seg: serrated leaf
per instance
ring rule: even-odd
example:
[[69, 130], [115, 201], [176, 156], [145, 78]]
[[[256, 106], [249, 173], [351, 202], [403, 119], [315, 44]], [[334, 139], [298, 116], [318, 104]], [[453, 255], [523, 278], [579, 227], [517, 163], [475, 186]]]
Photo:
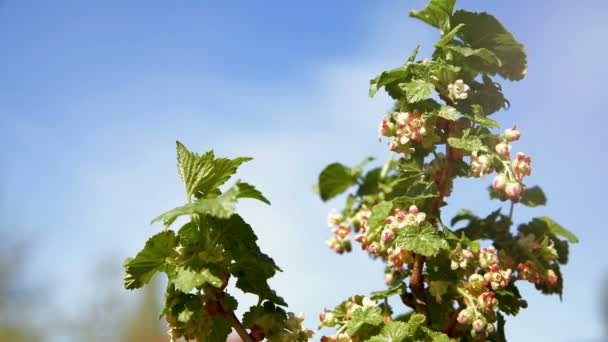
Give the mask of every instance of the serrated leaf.
[[439, 41], [434, 45], [437, 47], [442, 47], [451, 41], [454, 37], [465, 25], [461, 23], [455, 27], [449, 32], [442, 37], [440, 41]]
[[401, 342], [405, 341], [408, 336], [409, 331], [406, 323], [397, 321], [393, 321], [388, 323], [384, 325], [380, 333], [367, 341], [370, 342]]
[[416, 226], [404, 228], [404, 232], [400, 233], [396, 240], [396, 245], [400, 247], [424, 256], [434, 256], [442, 249], [446, 249], [448, 246], [446, 241], [439, 235], [431, 224], [425, 221]]
[[495, 291], [496, 298], [498, 302], [498, 309], [505, 313], [513, 316], [518, 314], [520, 309], [527, 307], [527, 302], [523, 300], [519, 291], [517, 287], [511, 282], [507, 287], [499, 289]]
[[472, 152], [476, 151], [483, 150], [484, 146], [481, 140], [476, 136], [467, 136], [469, 137], [458, 138], [454, 137], [448, 138], [448, 143], [451, 147]]
[[491, 74], [495, 74], [499, 70], [502, 65], [502, 61], [491, 51], [487, 49], [483, 48], [479, 48], [475, 49], [465, 46], [457, 45], [448, 45], [443, 48], [450, 51], [451, 51], [466, 58], [472, 59], [472, 66], [481, 71], [484, 71]]
[[473, 114], [465, 114], [464, 116], [470, 120], [474, 122], [479, 123], [482, 127], [495, 128], [499, 128], [500, 124], [496, 121], [488, 118], [485, 115], [482, 107], [476, 103], [471, 106]]
[[353, 174], [350, 168], [347, 167], [340, 163], [332, 163], [325, 168], [319, 175], [319, 190], [320, 196], [323, 201], [326, 201], [342, 193], [352, 186], [356, 184], [357, 180], [357, 175]]
[[197, 191], [196, 189], [205, 177], [209, 177], [213, 171], [213, 162], [214, 156], [213, 151], [209, 151], [202, 156], [188, 150], [181, 142], [176, 141], [178, 172], [183, 181], [188, 199]]
[[550, 218], [546, 216], [541, 216], [543, 217], [537, 218], [541, 221], [542, 221], [547, 224], [548, 227], [551, 232], [559, 236], [566, 238], [569, 242], [574, 243], [578, 243], [579, 241], [577, 237], [571, 232]]
[[237, 198], [247, 198], [256, 199], [265, 203], [269, 205], [271, 204], [269, 200], [258, 190], [252, 185], [247, 183], [242, 182], [238, 181], [240, 182], [237, 182], [238, 192]]
[[377, 326], [381, 325], [383, 322], [382, 312], [380, 307], [375, 306], [371, 307], [363, 308], [358, 308], [353, 311], [350, 321], [347, 324], [345, 331], [348, 335], [353, 336], [361, 329], [366, 325]]
[[208, 215], [220, 218], [229, 218], [235, 211], [236, 205], [238, 198], [250, 198], [257, 199], [269, 205], [269, 201], [256, 189], [252, 185], [245, 183], [237, 182], [224, 193], [214, 198], [201, 198], [192, 203], [181, 206], [162, 214], [153, 220], [152, 223], [162, 221], [168, 228], [179, 216], [196, 214], [201, 215]]
[[223, 283], [221, 279], [213, 274], [211, 272], [209, 269], [204, 269], [197, 271], [190, 269], [180, 268], [177, 269], [175, 277], [171, 281], [175, 284], [176, 288], [185, 293], [189, 292], [196, 288], [200, 287], [207, 283], [212, 286], [219, 288], [221, 287]]
[[429, 98], [433, 93], [436, 87], [431, 83], [430, 83], [420, 79], [405, 83], [400, 83], [399, 86], [405, 92], [406, 96], [406, 100], [410, 103], [415, 103]]
[[422, 20], [428, 24], [438, 28], [446, 32], [450, 27], [450, 18], [452, 14], [456, 0], [431, 0], [425, 9], [418, 11], [413, 10], [408, 14], [412, 17]]
[[437, 113], [437, 115], [445, 119], [452, 121], [456, 121], [458, 118], [458, 111], [454, 108], [450, 106], [448, 106], [442, 105], [440, 109]]
[[382, 72], [380, 75], [370, 81], [369, 97], [373, 97], [381, 88], [400, 80], [406, 80], [410, 74], [409, 65], [406, 64], [405, 66]]
[[493, 16], [486, 13], [478, 13], [461, 10], [454, 13], [451, 19], [453, 25], [463, 24], [467, 25], [458, 32], [457, 36], [467, 45], [474, 49], [484, 48], [492, 52], [499, 58], [502, 64], [496, 73], [510, 80], [520, 80], [524, 78], [527, 70], [527, 66], [526, 53], [523, 45]]
[[393, 203], [389, 201], [384, 201], [377, 204], [372, 208], [372, 212], [368, 220], [368, 225], [372, 231], [382, 227], [386, 224], [386, 218], [390, 215], [393, 205]]
[[537, 186], [526, 188], [526, 189], [523, 193], [520, 203], [530, 207], [535, 207], [541, 205], [546, 205], [547, 200], [545, 195], [541, 188]]
[[127, 289], [134, 289], [139, 288], [148, 283], [155, 273], [165, 269], [166, 259], [176, 254], [174, 250], [176, 243], [176, 237], [174, 231], [164, 231], [153, 236], [147, 241], [144, 248], [137, 254], [135, 258], [129, 258], [125, 261], [124, 266], [126, 274], [124, 278], [124, 284]]
[[203, 215], [207, 214], [215, 217], [224, 218], [230, 217], [234, 212], [239, 193], [238, 186], [232, 187], [224, 193], [215, 198], [204, 198], [196, 200], [195, 202], [184, 205], [162, 214], [153, 220], [152, 223], [162, 221], [165, 226], [169, 226], [179, 217], [183, 215], [191, 215], [196, 214]]
[[403, 283], [399, 283], [385, 290], [381, 291], [375, 291], [371, 292], [370, 296], [372, 300], [376, 300], [385, 299], [396, 295], [400, 295], [404, 293], [405, 291], [405, 284]]
[[252, 293], [258, 295], [261, 300], [267, 299], [279, 305], [287, 305], [284, 300], [275, 293], [269, 286], [267, 280], [275, 275], [281, 269], [275, 264], [274, 260], [260, 250], [256, 242], [257, 238], [251, 227], [238, 215], [234, 215], [227, 219], [210, 218], [209, 223], [218, 235], [218, 240], [224, 247], [226, 253], [232, 257], [234, 261], [230, 268], [231, 274], [237, 278], [236, 286], [244, 292]]

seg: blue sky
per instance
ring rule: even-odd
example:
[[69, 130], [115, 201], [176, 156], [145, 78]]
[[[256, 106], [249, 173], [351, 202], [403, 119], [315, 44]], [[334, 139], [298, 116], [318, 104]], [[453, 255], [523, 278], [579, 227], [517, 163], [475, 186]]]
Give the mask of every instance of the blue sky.
[[[35, 253], [25, 273], [27, 281], [50, 283], [54, 295], [46, 308], [58, 309], [68, 317], [77, 318], [82, 304], [92, 300], [99, 290], [93, 282], [94, 264], [113, 257], [118, 270], [123, 259], [137, 252], [149, 235], [162, 227], [148, 225], [151, 217], [184, 201], [174, 163], [174, 143], [177, 138], [194, 150], [214, 149], [223, 156], [251, 155], [256, 159], [243, 167], [239, 177], [257, 185], [273, 203], [272, 208], [245, 201], [239, 208], [257, 230], [261, 246], [286, 270], [272, 282], [295, 311], [305, 312], [310, 326], [315, 326], [318, 312], [354, 293], [365, 293], [382, 287], [382, 266], [359, 253], [337, 257], [322, 244], [330, 233], [325, 227], [326, 212], [342, 202], [321, 203], [310, 190], [321, 168], [335, 160], [354, 165], [367, 155], [387, 158], [386, 146], [377, 142], [376, 125], [391, 103], [386, 97], [367, 98], [367, 81], [381, 71], [399, 65], [417, 43], [422, 43], [422, 55], [428, 57], [438, 32], [406, 17], [407, 9], [422, 8], [424, 1], [310, 1], [306, 2], [116, 1], [101, 2], [4, 0], [0, 9], [0, 75], [0, 154], [0, 188], [1, 232], [16, 238], [34, 239]], [[523, 222], [533, 216], [548, 215], [577, 233], [582, 242], [572, 247], [563, 300], [543, 296], [524, 286], [530, 307], [508, 323], [509, 336], [513, 341], [529, 340], [531, 332], [547, 341], [593, 341], [602, 336], [598, 302], [608, 268], [608, 258], [600, 256], [608, 237], [601, 215], [606, 200], [604, 130], [608, 123], [604, 114], [607, 71], [605, 67], [608, 3], [602, 0], [534, 2], [521, 0], [488, 2], [460, 1], [457, 6], [494, 13], [526, 45], [529, 56], [528, 78], [518, 83], [502, 83], [513, 107], [496, 117], [505, 125], [517, 124], [524, 134], [514, 147], [533, 157], [533, 174], [528, 183], [542, 185], [549, 197], [549, 206], [532, 210], [516, 207], [516, 219]], [[459, 182], [445, 217], [463, 207], [487, 213], [501, 204], [487, 201], [485, 190], [488, 181]], [[122, 290], [118, 279], [115, 290], [126, 298], [133, 295]]]

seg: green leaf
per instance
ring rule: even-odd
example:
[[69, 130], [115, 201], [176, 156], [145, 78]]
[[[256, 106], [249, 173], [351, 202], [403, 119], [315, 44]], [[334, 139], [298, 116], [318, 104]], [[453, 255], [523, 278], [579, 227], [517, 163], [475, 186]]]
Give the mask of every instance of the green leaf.
[[239, 157], [234, 159], [222, 158], [215, 159], [213, 151], [209, 151], [202, 155], [197, 154], [188, 150], [181, 142], [177, 141], [177, 152], [178, 172], [184, 183], [186, 191], [187, 198], [191, 198], [191, 196], [199, 192], [205, 195], [211, 193], [228, 180], [236, 171], [242, 163], [252, 160], [250, 157]]
[[465, 25], [461, 23], [454, 28], [449, 32], [442, 37], [440, 41], [438, 41], [435, 45], [435, 47], [442, 47], [451, 41], [454, 37]]
[[201, 215], [208, 215], [220, 218], [229, 218], [235, 211], [236, 203], [239, 198], [250, 198], [257, 199], [268, 204], [270, 203], [260, 192], [251, 185], [246, 183], [237, 182], [224, 193], [214, 198], [201, 198], [192, 203], [181, 206], [162, 214], [153, 220], [152, 223], [162, 221], [168, 228], [179, 216], [196, 214]]
[[234, 186], [227, 190], [226, 192], [215, 198], [206, 199], [206, 198], [199, 199], [195, 202], [184, 205], [162, 214], [153, 220], [152, 223], [162, 221], [165, 226], [170, 226], [179, 216], [196, 214], [201, 215], [210, 215], [215, 217], [224, 218], [230, 217], [234, 212], [239, 193], [238, 186]]
[[569, 242], [574, 243], [578, 243], [579, 241], [577, 237], [571, 232], [553, 220], [546, 216], [543, 216], [538, 219], [542, 221], [547, 224], [548, 227], [551, 232], [559, 236], [566, 238]]
[[458, 111], [454, 108], [450, 106], [448, 106], [442, 105], [440, 109], [437, 114], [439, 116], [445, 119], [452, 121], [456, 121], [458, 118]]
[[442, 239], [431, 224], [425, 221], [416, 226], [408, 227], [397, 237], [396, 242], [397, 246], [414, 252], [421, 255], [428, 256], [434, 256], [442, 249], [448, 248], [446, 241]]
[[223, 245], [226, 252], [233, 258], [234, 262], [230, 267], [231, 274], [237, 278], [236, 286], [244, 292], [251, 293], [258, 295], [261, 300], [267, 299], [279, 305], [287, 305], [284, 300], [275, 293], [269, 286], [267, 280], [273, 277], [280, 268], [275, 264], [274, 260], [260, 250], [256, 242], [257, 238], [251, 227], [238, 215], [234, 215], [227, 219], [211, 218], [208, 221], [218, 235], [218, 241]]
[[469, 136], [467, 137], [458, 138], [454, 137], [448, 138], [448, 143], [451, 147], [472, 152], [482, 150], [485, 148], [480, 138], [476, 136]]
[[471, 107], [473, 114], [465, 114], [464, 116], [470, 120], [474, 122], [479, 123], [482, 127], [495, 128], [499, 128], [500, 124], [496, 121], [488, 118], [485, 115], [482, 107], [477, 104], [473, 104]]
[[350, 321], [347, 324], [345, 331], [348, 335], [353, 336], [366, 325], [377, 326], [381, 325], [383, 322], [383, 318], [381, 312], [381, 308], [376, 306], [371, 307], [363, 308], [358, 308], [353, 311]]
[[491, 51], [487, 49], [483, 48], [474, 49], [466, 46], [454, 45], [448, 45], [443, 48], [450, 51], [451, 51], [469, 60], [471, 66], [480, 71], [488, 73], [493, 74], [497, 73], [500, 69], [502, 65], [502, 61]]
[[404, 83], [399, 84], [400, 88], [405, 91], [407, 101], [410, 103], [415, 103], [429, 98], [433, 93], [436, 87], [431, 83], [418, 79], [410, 82]]
[[211, 272], [209, 269], [203, 269], [199, 271], [191, 270], [192, 269], [179, 268], [176, 272], [175, 278], [171, 280], [175, 284], [176, 288], [185, 293], [187, 293], [196, 288], [201, 287], [206, 283], [217, 288], [221, 287], [223, 283], [221, 279], [213, 274]]
[[176, 254], [174, 249], [176, 245], [176, 237], [174, 231], [164, 231], [151, 237], [146, 243], [144, 248], [137, 254], [135, 258], [129, 258], [125, 261], [124, 266], [126, 274], [124, 280], [125, 287], [128, 289], [137, 289], [148, 283], [155, 273], [164, 270], [166, 265], [166, 259]]
[[386, 218], [389, 216], [393, 206], [393, 203], [389, 201], [384, 201], [377, 204], [372, 208], [372, 212], [368, 220], [368, 225], [371, 230], [375, 230], [384, 227], [386, 223]]
[[455, 12], [451, 19], [452, 24], [456, 25], [461, 24], [467, 25], [461, 29], [457, 35], [464, 43], [474, 49], [484, 48], [495, 54], [502, 63], [498, 71], [501, 76], [510, 80], [520, 80], [524, 78], [527, 70], [527, 66], [526, 53], [523, 45], [493, 16], [486, 13], [478, 13], [461, 10]]
[[213, 151], [210, 151], [201, 156], [188, 150], [181, 142], [177, 141], [176, 143], [177, 147], [177, 156], [178, 172], [184, 183], [188, 199], [196, 192], [198, 187], [205, 177], [209, 177], [213, 171], [213, 162], [214, 156]]
[[405, 66], [382, 72], [380, 75], [370, 81], [369, 97], [373, 97], [381, 88], [400, 80], [406, 80], [410, 74], [409, 65], [406, 64]]
[[520, 203], [530, 207], [535, 207], [541, 205], [546, 205], [547, 200], [545, 195], [541, 188], [537, 186], [526, 188], [526, 189], [523, 193]]
[[406, 341], [409, 332], [407, 324], [402, 322], [397, 321], [393, 321], [388, 323], [384, 325], [380, 333], [367, 341], [370, 342], [399, 342]]
[[527, 308], [527, 302], [522, 298], [520, 293], [517, 287], [512, 283], [511, 283], [506, 287], [495, 291], [496, 298], [498, 302], [498, 309], [507, 314], [515, 316], [519, 313], [520, 308]]
[[394, 296], [403, 294], [405, 291], [405, 284], [403, 283], [399, 283], [393, 286], [392, 286], [385, 290], [381, 291], [375, 291], [371, 292], [371, 299], [374, 300], [386, 299], [386, 298]]
[[389, 93], [393, 98], [397, 98], [396, 94], [393, 93], [387, 88], [394, 83], [400, 83], [397, 81], [403, 81], [407, 80], [410, 76], [410, 67], [414, 62], [417, 56], [420, 46], [418, 44], [410, 55], [407, 62], [404, 66], [387, 71], [382, 72], [380, 75], [370, 81], [369, 97], [373, 97], [377, 92], [377, 91], [383, 87], [385, 87]]
[[319, 176], [319, 188], [320, 196], [323, 201], [326, 201], [342, 193], [357, 183], [357, 175], [353, 173], [351, 169], [339, 163], [332, 163], [323, 170]]
[[238, 188], [238, 193], [237, 198], [247, 198], [256, 199], [265, 203], [269, 205], [271, 204], [269, 200], [258, 190], [252, 185], [242, 182], [238, 181], [236, 185]]
[[419, 11], [411, 10], [409, 16], [422, 20], [428, 24], [438, 28], [444, 31], [449, 30], [450, 26], [450, 18], [452, 14], [456, 0], [431, 0], [425, 9]]

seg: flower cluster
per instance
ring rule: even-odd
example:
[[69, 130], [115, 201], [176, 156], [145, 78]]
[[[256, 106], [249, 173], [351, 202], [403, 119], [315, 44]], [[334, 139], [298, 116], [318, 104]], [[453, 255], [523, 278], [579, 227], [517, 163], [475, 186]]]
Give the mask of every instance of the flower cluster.
[[499, 265], [499, 259], [494, 247], [488, 247], [481, 250], [477, 259], [483, 275], [477, 272], [470, 274], [459, 291], [463, 296], [466, 307], [460, 311], [457, 317], [457, 321], [463, 325], [471, 325], [471, 335], [475, 338], [483, 338], [494, 332], [494, 328], [493, 323], [497, 320], [495, 309], [498, 303], [494, 291], [506, 287], [512, 279], [512, 270], [507, 268], [501, 268]]
[[285, 342], [298, 341], [301, 336], [305, 336], [307, 340], [314, 337], [314, 332], [310, 329], [306, 328], [303, 324], [304, 319], [304, 315], [302, 314], [295, 315], [292, 311], [287, 313], [288, 316], [285, 325], [288, 331], [284, 333], [281, 337]]
[[385, 220], [385, 226], [380, 230], [376, 230], [372, 231], [365, 227], [361, 229], [361, 233], [354, 239], [361, 243], [362, 249], [367, 250], [372, 256], [380, 256], [387, 259], [387, 265], [396, 269], [402, 268], [404, 264], [411, 263], [413, 256], [411, 252], [399, 247], [395, 246], [395, 240], [401, 230], [410, 227], [415, 226], [426, 220], [426, 213], [420, 212], [417, 206], [413, 205], [407, 210], [394, 209], [393, 214], [388, 216]]
[[495, 146], [495, 150], [503, 164], [503, 171], [496, 176], [492, 182], [492, 186], [501, 200], [505, 200], [509, 199], [514, 202], [519, 202], [523, 193], [524, 187], [522, 183], [525, 176], [531, 175], [531, 158], [520, 151], [513, 160], [510, 160], [511, 142], [518, 140], [522, 133], [515, 127], [504, 130], [500, 141]]
[[486, 154], [480, 155], [476, 152], [478, 151], [473, 151], [471, 157], [470, 174], [474, 177], [482, 177], [487, 174], [493, 172], [491, 160]]
[[[337, 325], [346, 325], [356, 310], [364, 310], [368, 308], [377, 306], [376, 302], [367, 297], [354, 296], [341, 304], [340, 313], [338, 313], [338, 308], [334, 311], [326, 309], [319, 315], [319, 329], [323, 327], [333, 327]], [[321, 338], [321, 342], [352, 342], [356, 339], [343, 332], [338, 332], [337, 334], [329, 336], [324, 336]]]
[[332, 228], [333, 237], [327, 240], [326, 243], [331, 249], [338, 253], [350, 252], [351, 250], [350, 234], [354, 228], [356, 232], [360, 231], [364, 233], [367, 229], [367, 220], [371, 214], [371, 210], [367, 206], [363, 205], [351, 218], [345, 218], [333, 210], [328, 215], [328, 226]]
[[517, 265], [519, 279], [523, 279], [535, 284], [540, 284], [544, 282], [552, 286], [556, 284], [558, 280], [558, 277], [554, 270], [550, 269], [550, 268], [543, 272], [540, 270], [547, 268], [541, 264], [545, 264], [548, 265], [559, 257], [554, 245], [553, 241], [546, 237], [540, 241], [537, 240], [534, 234], [529, 234], [525, 235], [521, 234], [517, 242], [518, 246], [525, 249], [530, 254], [527, 254], [537, 261], [529, 260], [521, 262]]
[[392, 139], [389, 144], [390, 149], [397, 153], [403, 153], [407, 159], [415, 152], [415, 144], [420, 144], [426, 148], [430, 147], [435, 140], [436, 142], [436, 136], [433, 134], [431, 125], [423, 118], [420, 112], [407, 113], [403, 112], [395, 112], [384, 118], [379, 127], [379, 132], [380, 136], [391, 137]]

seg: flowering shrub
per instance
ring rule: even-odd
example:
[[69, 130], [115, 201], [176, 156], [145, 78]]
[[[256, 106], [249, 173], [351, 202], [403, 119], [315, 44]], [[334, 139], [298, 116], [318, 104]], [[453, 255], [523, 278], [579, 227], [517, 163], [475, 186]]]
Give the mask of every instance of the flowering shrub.
[[[528, 281], [543, 293], [561, 295], [563, 286], [560, 266], [567, 262], [569, 242], [577, 242], [576, 237], [548, 217], [540, 217], [517, 227], [517, 233], [512, 233], [514, 203], [535, 207], [547, 203], [541, 188], [527, 186], [524, 179], [532, 173], [531, 157], [521, 152], [511, 156], [512, 145], [523, 135], [515, 125], [498, 134], [499, 123], [488, 116], [510, 106], [494, 76], [514, 81], [523, 79], [526, 72], [526, 55], [523, 45], [490, 14], [454, 10], [455, 0], [432, 0], [424, 10], [410, 12], [411, 16], [439, 29], [441, 36], [430, 59], [417, 60], [417, 47], [404, 65], [384, 72], [370, 82], [370, 96], [384, 88], [395, 101], [394, 109], [382, 119], [379, 129], [381, 139], [387, 138], [391, 157], [384, 166], [365, 171], [369, 158], [359, 166], [351, 168], [339, 163], [330, 164], [319, 174], [318, 195], [325, 201], [356, 187], [347, 197], [344, 210], [330, 213], [328, 221], [335, 236], [326, 243], [339, 254], [351, 251], [351, 233], [367, 254], [384, 262], [387, 289], [371, 293], [369, 297], [353, 296], [333, 309], [325, 309], [320, 316], [320, 326], [338, 328], [335, 334], [323, 337], [321, 341], [419, 341], [482, 340], [505, 341], [505, 315], [514, 315], [527, 306], [516, 285], [518, 281]], [[484, 178], [494, 173], [489, 197], [511, 202], [508, 215], [499, 209], [484, 218], [462, 209], [447, 225], [442, 219], [441, 210], [452, 191], [454, 179], [460, 177]], [[386, 299], [396, 296], [410, 311], [392, 308]]]
[[[524, 78], [527, 66], [524, 46], [491, 15], [454, 9], [455, 0], [432, 0], [424, 10], [410, 12], [411, 16], [439, 29], [441, 36], [430, 59], [419, 60], [417, 47], [404, 65], [382, 73], [370, 82], [370, 96], [384, 88], [395, 101], [394, 109], [382, 119], [379, 129], [380, 138], [386, 140], [392, 157], [383, 166], [366, 170], [371, 158], [352, 168], [335, 162], [321, 171], [317, 188], [322, 200], [327, 201], [354, 188], [347, 196], [344, 208], [327, 216], [332, 235], [325, 243], [338, 254], [351, 252], [353, 243], [373, 258], [383, 260], [386, 288], [364, 296], [354, 295], [334, 307], [321, 311], [319, 327], [336, 328], [335, 334], [319, 338], [325, 342], [377, 341], [505, 341], [505, 315], [514, 315], [527, 306], [517, 287], [519, 281], [530, 282], [544, 294], [562, 294], [563, 284], [560, 266], [567, 262], [569, 243], [579, 242], [573, 234], [548, 217], [542, 216], [513, 228], [513, 208], [516, 203], [534, 208], [547, 203], [540, 187], [527, 185], [525, 177], [532, 173], [531, 158], [522, 152], [511, 155], [512, 145], [523, 135], [515, 125], [498, 134], [499, 123], [489, 117], [509, 105], [495, 76], [516, 82]], [[269, 287], [268, 281], [280, 268], [258, 248], [253, 230], [235, 211], [236, 202], [243, 197], [270, 203], [253, 185], [238, 181], [230, 187], [219, 190], [248, 158], [216, 158], [212, 151], [201, 155], [189, 151], [177, 142], [178, 171], [185, 185], [186, 204], [164, 213], [153, 221], [162, 221], [166, 229], [151, 237], [139, 253], [124, 263], [126, 289], [142, 288], [157, 272], [165, 272], [169, 278], [162, 315], [168, 321], [171, 339], [223, 342], [233, 329], [244, 342], [267, 340], [271, 342], [307, 341], [314, 333], [303, 325], [303, 317], [285, 310], [286, 301]], [[447, 223], [440, 213], [457, 177], [479, 178], [489, 184], [490, 198], [511, 202], [508, 215], [500, 208], [483, 218], [463, 209]], [[258, 296], [258, 302], [239, 321], [234, 312], [238, 303], [226, 290], [230, 278], [241, 291]], [[182, 215], [189, 220], [177, 230], [168, 229]], [[405, 308], [393, 308], [387, 304], [390, 297], [399, 298]], [[491, 182], [484, 177], [495, 173]]]

